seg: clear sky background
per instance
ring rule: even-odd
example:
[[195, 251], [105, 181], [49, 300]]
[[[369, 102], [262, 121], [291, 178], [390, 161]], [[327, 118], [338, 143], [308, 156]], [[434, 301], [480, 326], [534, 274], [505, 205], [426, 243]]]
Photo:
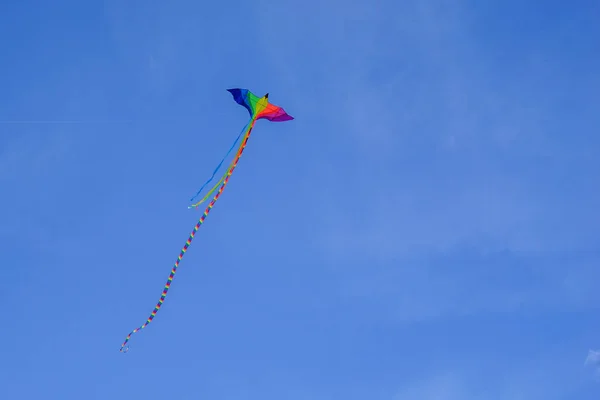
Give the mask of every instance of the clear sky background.
[[[507, 0], [241, 1], [18, 1], [3, 1], [0, 8], [0, 296], [0, 399], [5, 400], [155, 399], [290, 400], [597, 400], [600, 395], [600, 356], [589, 351], [600, 348], [600, 94], [600, 4], [597, 0], [559, 1]], [[188, 200], [208, 177], [249, 117], [225, 89], [245, 87], [285, 108], [296, 120], [283, 123], [259, 121], [232, 179], [186, 255], [163, 308], [149, 327], [132, 338], [129, 354], [118, 352], [127, 333], [144, 322], [159, 296], [176, 257], [202, 211], [187, 210]]]

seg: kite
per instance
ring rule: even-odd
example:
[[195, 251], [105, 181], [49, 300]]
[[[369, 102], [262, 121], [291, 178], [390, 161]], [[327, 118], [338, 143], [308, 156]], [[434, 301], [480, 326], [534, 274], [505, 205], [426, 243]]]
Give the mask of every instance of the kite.
[[253, 128], [257, 120], [264, 119], [274, 122], [281, 122], [295, 119], [282, 108], [268, 102], [268, 93], [261, 97], [255, 95], [247, 89], [233, 88], [235, 89], [227, 89], [232, 95], [235, 101], [247, 109], [250, 115], [250, 119], [226, 155], [221, 161], [209, 179], [201, 188], [191, 200], [192, 201], [199, 195], [202, 190], [214, 177], [217, 171], [234, 147], [240, 137], [244, 136], [233, 160], [222, 177], [212, 189], [198, 202], [187, 208], [196, 209], [217, 189], [215, 194], [193, 229], [180, 252], [170, 273], [159, 300], [154, 309], [144, 324], [130, 332], [121, 346], [120, 351], [126, 353], [129, 349], [128, 343], [133, 334], [140, 331], [150, 324], [163, 304], [178, 268], [181, 261], [200, 227], [221, 195], [231, 176], [246, 146]]

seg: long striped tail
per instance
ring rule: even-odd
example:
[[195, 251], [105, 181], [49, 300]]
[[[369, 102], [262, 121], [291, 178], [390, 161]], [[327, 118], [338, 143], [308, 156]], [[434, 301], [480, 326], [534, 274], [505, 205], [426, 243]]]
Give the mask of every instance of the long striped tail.
[[129, 350], [128, 343], [133, 334], [140, 331], [150, 324], [161, 307], [166, 297], [179, 265], [183, 257], [195, 236], [196, 233], [221, 195], [231, 176], [246, 146], [255, 122], [253, 119], [249, 125], [248, 130], [232, 163], [223, 182], [218, 191], [214, 196], [192, 231], [181, 251], [171, 271], [160, 298], [154, 309], [144, 324], [130, 332], [127, 336], [120, 349], [121, 352], [126, 352]]

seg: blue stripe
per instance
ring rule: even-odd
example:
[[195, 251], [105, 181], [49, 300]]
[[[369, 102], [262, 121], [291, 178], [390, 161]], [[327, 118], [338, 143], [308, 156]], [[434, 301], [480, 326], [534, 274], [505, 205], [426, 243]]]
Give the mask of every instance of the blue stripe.
[[250, 122], [250, 120], [242, 130], [231, 147], [227, 153], [220, 162], [212, 174], [212, 175], [202, 186], [198, 191], [190, 200], [191, 201], [192, 201], [199, 196], [199, 195], [206, 185], [210, 183], [214, 178], [217, 172], [220, 168], [225, 160], [229, 155], [236, 145], [242, 135], [246, 130]]

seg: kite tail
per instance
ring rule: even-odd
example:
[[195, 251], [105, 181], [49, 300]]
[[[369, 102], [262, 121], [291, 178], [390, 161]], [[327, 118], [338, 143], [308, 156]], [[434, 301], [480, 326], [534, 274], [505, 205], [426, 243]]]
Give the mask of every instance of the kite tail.
[[[215, 175], [222, 165], [225, 160], [229, 155], [234, 148], [237, 143], [247, 129], [251, 121], [249, 121], [243, 128], [234, 142], [231, 147], [226, 154], [222, 159], [213, 172], [211, 177], [207, 180], [197, 192], [190, 200], [191, 201], [198, 197], [201, 192], [207, 184], [211, 182], [214, 179]], [[206, 196], [208, 197], [212, 192], [209, 192]], [[217, 186], [222, 182], [218, 182], [216, 186]], [[202, 203], [206, 198], [201, 201]]]
[[[188, 209], [196, 209], [203, 203], [208, 200], [214, 191], [218, 189], [218, 188], [222, 183], [226, 177], [229, 170], [232, 166], [236, 159], [234, 158], [228, 168], [218, 182], [205, 194], [203, 198], [194, 204], [188, 206]], [[255, 123], [252, 119], [244, 128], [244, 130], [240, 133], [247, 133], [248, 129], [251, 129], [250, 125]], [[203, 189], [201, 188], [198, 193]], [[240, 149], [242, 146], [240, 144]], [[238, 151], [239, 153], [239, 148]]]
[[161, 307], [166, 297], [179, 265], [183, 257], [195, 236], [196, 233], [206, 218], [216, 202], [221, 195], [231, 176], [245, 148], [254, 125], [255, 120], [252, 120], [248, 130], [232, 164], [229, 169], [223, 182], [218, 191], [213, 198], [192, 231], [181, 251], [172, 269], [166, 284], [159, 300], [157, 304], [145, 323], [128, 334], [120, 349], [121, 352], [127, 352], [129, 349], [127, 345], [132, 335], [148, 326], [152, 321]]

